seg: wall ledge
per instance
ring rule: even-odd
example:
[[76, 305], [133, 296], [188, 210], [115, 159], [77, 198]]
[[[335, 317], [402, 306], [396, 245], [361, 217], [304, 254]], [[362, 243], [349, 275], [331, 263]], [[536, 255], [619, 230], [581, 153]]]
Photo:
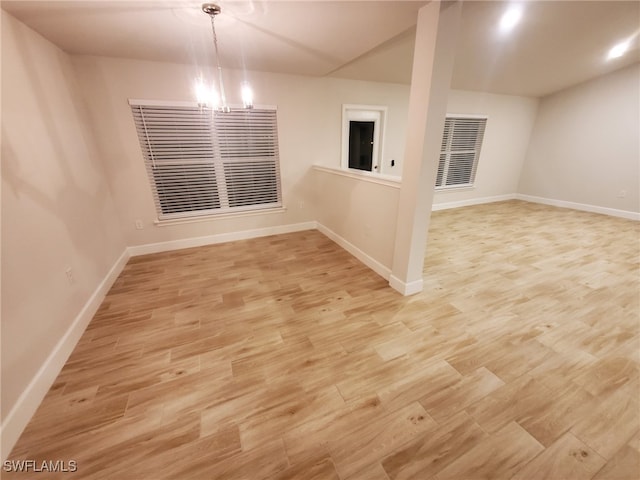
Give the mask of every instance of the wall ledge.
[[343, 176], [361, 181], [383, 185], [399, 189], [401, 185], [401, 177], [396, 177], [388, 175], [365, 172], [348, 171], [343, 169], [327, 167], [318, 165], [312, 165], [313, 170], [314, 170], [335, 175]]

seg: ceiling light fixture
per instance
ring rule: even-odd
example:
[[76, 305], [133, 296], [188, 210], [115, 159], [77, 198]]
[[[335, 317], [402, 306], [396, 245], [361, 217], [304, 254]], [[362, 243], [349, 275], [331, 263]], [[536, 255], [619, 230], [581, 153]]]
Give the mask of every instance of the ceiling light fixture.
[[[198, 80], [195, 87], [197, 100], [200, 105], [209, 105], [216, 108], [221, 112], [230, 112], [230, 108], [227, 104], [222, 70], [219, 53], [217, 36], [215, 28], [215, 17], [221, 13], [221, 7], [213, 3], [206, 3], [202, 5], [202, 11], [210, 17], [212, 31], [219, 91], [219, 97], [213, 87], [208, 87], [202, 78]], [[250, 109], [253, 108], [253, 94], [251, 89], [247, 83], [244, 81], [241, 87], [241, 92], [244, 108]]]
[[507, 10], [502, 16], [499, 25], [499, 29], [502, 34], [507, 33], [511, 31], [520, 21], [522, 17], [523, 9], [521, 5], [511, 5]]
[[213, 85], [208, 85], [201, 76], [196, 81], [194, 87], [198, 104], [202, 106], [212, 105], [216, 106], [220, 103], [215, 89]]
[[253, 92], [251, 88], [247, 82], [243, 82], [241, 89], [241, 94], [244, 108], [248, 108], [249, 109], [253, 108]]
[[617, 44], [610, 49], [607, 55], [607, 60], [611, 60], [622, 56], [629, 50], [631, 43], [630, 39]]

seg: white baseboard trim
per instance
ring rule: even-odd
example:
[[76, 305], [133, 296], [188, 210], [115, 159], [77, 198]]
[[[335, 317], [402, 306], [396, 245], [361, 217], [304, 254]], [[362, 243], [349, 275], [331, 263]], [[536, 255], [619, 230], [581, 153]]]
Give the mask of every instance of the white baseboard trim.
[[536, 203], [559, 207], [572, 209], [618, 217], [633, 220], [640, 221], [640, 213], [636, 212], [616, 209], [586, 204], [572, 202], [528, 195], [522, 194], [517, 194], [515, 199]]
[[0, 436], [1, 440], [0, 453], [3, 463], [57, 377], [106, 295], [126, 264], [129, 258], [129, 254], [126, 248], [85, 304], [63, 336], [56, 345], [27, 387], [22, 393], [13, 407], [4, 419], [0, 428]]
[[261, 237], [279, 234], [283, 234], [316, 229], [316, 221], [310, 221], [296, 224], [281, 225], [256, 229], [202, 236], [149, 244], [146, 244], [128, 247], [128, 253], [132, 256], [136, 256], [169, 251], [235, 241]]
[[389, 280], [391, 272], [390, 269], [372, 257], [350, 242], [320, 223], [317, 223], [317, 230], [329, 238], [341, 247], [347, 251], [375, 272], [386, 280]]
[[391, 287], [405, 296], [413, 295], [419, 293], [423, 290], [423, 285], [424, 283], [422, 278], [408, 283], [404, 282], [393, 275], [391, 275], [389, 279], [389, 283]]
[[319, 222], [316, 229], [329, 238], [351, 254], [384, 279], [389, 281], [391, 287], [405, 296], [416, 294], [423, 290], [423, 278], [412, 282], [406, 283], [391, 274], [391, 270], [353, 244]]
[[468, 206], [504, 201], [513, 200], [517, 198], [517, 194], [505, 194], [501, 195], [486, 197], [482, 197], [458, 201], [438, 203], [432, 205], [432, 211], [437, 211]]

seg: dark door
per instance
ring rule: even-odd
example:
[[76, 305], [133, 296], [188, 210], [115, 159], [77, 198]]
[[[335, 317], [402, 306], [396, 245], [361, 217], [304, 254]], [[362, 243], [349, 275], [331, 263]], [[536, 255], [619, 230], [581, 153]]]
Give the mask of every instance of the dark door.
[[374, 127], [375, 122], [371, 121], [350, 121], [349, 130], [349, 168], [358, 169], [368, 171], [372, 171], [373, 157]]

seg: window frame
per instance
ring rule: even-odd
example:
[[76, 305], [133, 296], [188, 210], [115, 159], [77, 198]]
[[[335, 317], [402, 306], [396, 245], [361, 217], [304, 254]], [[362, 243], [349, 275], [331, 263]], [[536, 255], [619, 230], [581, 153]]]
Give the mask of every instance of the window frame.
[[[440, 170], [440, 157], [445, 153], [445, 165], [443, 168], [443, 174], [441, 180], [443, 184], [438, 186], [438, 175], [436, 175], [436, 180], [434, 188], [437, 191], [448, 191], [458, 189], [465, 189], [474, 188], [476, 176], [480, 158], [489, 116], [481, 114], [461, 114], [447, 113], [445, 119], [445, 126], [443, 129], [443, 136], [441, 142], [441, 149], [439, 154], [438, 171]], [[470, 182], [448, 185], [446, 183], [448, 176], [448, 169], [451, 159], [451, 154], [457, 152], [449, 148], [454, 138], [455, 128], [451, 132], [446, 141], [444, 136], [446, 132], [446, 122], [451, 119], [470, 120], [484, 120], [480, 135], [481, 135], [479, 143], [475, 152], [474, 160], [470, 177]], [[442, 148], [446, 144], [444, 151]], [[479, 141], [476, 138], [476, 143]]]
[[[221, 139], [223, 134], [217, 134], [215, 115], [226, 115], [193, 102], [175, 101], [164, 101], [129, 99], [134, 125], [141, 149], [144, 166], [151, 191], [158, 224], [208, 219], [238, 215], [267, 213], [283, 209], [281, 169], [280, 163], [277, 107], [272, 105], [257, 105], [249, 110], [240, 105], [230, 105], [232, 113], [258, 114], [262, 112], [273, 112], [273, 119], [267, 126], [272, 129], [272, 144], [273, 154], [265, 156], [263, 163], [273, 170], [272, 182], [275, 189], [276, 201], [268, 203], [260, 203], [248, 205], [232, 206], [228, 190], [235, 166], [242, 161], [221, 153], [222, 144]], [[156, 152], [150, 153], [149, 137], [144, 124], [144, 138], [141, 133], [134, 109], [143, 108], [190, 109], [210, 112], [212, 116], [206, 127], [209, 132], [211, 156], [208, 161], [203, 159], [201, 165], [210, 166], [215, 173], [214, 187], [207, 188], [207, 193], [214, 191], [219, 197], [220, 207], [209, 209], [198, 209], [165, 213], [162, 202], [168, 199], [161, 196], [153, 169], [157, 167], [154, 157]], [[166, 161], [168, 168], [192, 165], [188, 159], [184, 162], [176, 161]], [[239, 157], [251, 163], [251, 156]], [[251, 166], [245, 166], [245, 171], [251, 173]], [[178, 140], [175, 145], [181, 145]], [[271, 188], [268, 182], [267, 189]], [[198, 201], [193, 204], [202, 203]]]
[[[388, 107], [379, 105], [342, 104], [342, 111], [341, 164], [341, 169], [350, 172], [363, 175], [373, 174], [377, 175], [381, 174], [381, 168], [385, 136], [384, 133]], [[374, 144], [372, 154], [372, 165], [371, 170], [356, 169], [349, 167], [349, 153], [350, 121], [374, 121]]]

